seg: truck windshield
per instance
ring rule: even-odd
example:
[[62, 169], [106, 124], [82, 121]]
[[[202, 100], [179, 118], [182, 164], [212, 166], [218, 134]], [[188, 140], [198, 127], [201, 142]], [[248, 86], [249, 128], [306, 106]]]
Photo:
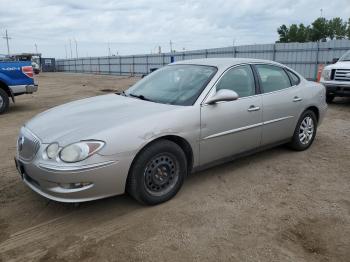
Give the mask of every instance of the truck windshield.
[[149, 101], [167, 104], [188, 106], [189, 105], [193, 105], [205, 87], [217, 71], [216, 67], [197, 65], [168, 65], [152, 73], [135, 84], [126, 91], [125, 95]]
[[350, 61], [350, 51], [348, 51], [338, 60], [341, 61]]

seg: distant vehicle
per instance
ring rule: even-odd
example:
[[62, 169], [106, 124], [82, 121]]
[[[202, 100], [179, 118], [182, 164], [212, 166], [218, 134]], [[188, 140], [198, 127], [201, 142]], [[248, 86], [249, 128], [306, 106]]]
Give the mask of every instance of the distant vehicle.
[[8, 110], [10, 98], [15, 102], [15, 96], [25, 94], [29, 94], [37, 91], [38, 86], [34, 83], [33, 74], [33, 68], [30, 61], [8, 61], [4, 59], [1, 61], [0, 59], [0, 114], [1, 114]]
[[31, 63], [33, 68], [33, 70], [35, 74], [39, 74], [40, 72], [40, 67], [36, 62], [32, 61]]
[[320, 81], [326, 88], [326, 99], [328, 103], [332, 102], [336, 96], [343, 97], [350, 96], [350, 49], [334, 64], [329, 65], [325, 67], [322, 73]]
[[322, 122], [327, 108], [324, 85], [308, 81], [290, 68], [275, 62], [262, 60], [223, 58], [221, 59], [202, 59], [177, 62], [161, 68], [145, 77], [120, 95], [113, 94], [84, 99], [56, 107], [38, 115], [24, 125], [21, 129], [18, 140], [16, 160], [16, 166], [23, 180], [31, 189], [47, 198], [64, 202], [82, 202], [124, 193], [125, 190], [138, 201], [152, 205], [166, 201], [175, 196], [189, 172], [280, 144], [288, 143], [295, 150], [306, 150], [313, 143], [318, 125]]

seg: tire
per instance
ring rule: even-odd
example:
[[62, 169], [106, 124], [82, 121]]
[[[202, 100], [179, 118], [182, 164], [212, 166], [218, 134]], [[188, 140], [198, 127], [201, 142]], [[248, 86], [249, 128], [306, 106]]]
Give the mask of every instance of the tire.
[[5, 90], [4, 90], [0, 88], [0, 114], [2, 114], [8, 110], [9, 104], [9, 99], [8, 95]]
[[335, 97], [334, 95], [326, 95], [326, 102], [328, 103], [332, 103]]
[[160, 140], [151, 144], [141, 151], [134, 161], [128, 175], [127, 184], [127, 191], [131, 196], [142, 204], [153, 205], [167, 201], [176, 195], [179, 190], [180, 189], [187, 174], [187, 161], [184, 151], [174, 142], [167, 140]]
[[316, 116], [314, 112], [310, 110], [306, 110], [301, 116], [296, 126], [292, 139], [291, 143], [289, 144], [291, 148], [297, 151], [301, 151], [305, 150], [309, 148], [313, 142], [316, 135], [317, 129], [317, 120]]

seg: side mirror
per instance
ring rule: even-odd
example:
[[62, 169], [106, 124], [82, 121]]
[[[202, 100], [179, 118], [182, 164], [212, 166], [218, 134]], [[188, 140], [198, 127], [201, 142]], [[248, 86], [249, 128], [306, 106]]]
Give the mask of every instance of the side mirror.
[[222, 101], [233, 101], [238, 99], [239, 97], [239, 95], [234, 91], [227, 89], [222, 89], [218, 91], [215, 94], [207, 100], [207, 104], [213, 104]]
[[332, 63], [334, 64], [338, 62], [339, 60], [339, 58], [333, 58]]

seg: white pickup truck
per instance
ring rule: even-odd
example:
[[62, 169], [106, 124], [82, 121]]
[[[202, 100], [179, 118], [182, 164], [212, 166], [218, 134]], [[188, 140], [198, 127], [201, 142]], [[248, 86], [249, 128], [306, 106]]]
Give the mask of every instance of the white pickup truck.
[[328, 103], [333, 102], [334, 97], [338, 96], [342, 97], [349, 96], [350, 98], [350, 49], [334, 64], [329, 65], [324, 68], [321, 77], [320, 81], [326, 88], [327, 92], [326, 99]]

